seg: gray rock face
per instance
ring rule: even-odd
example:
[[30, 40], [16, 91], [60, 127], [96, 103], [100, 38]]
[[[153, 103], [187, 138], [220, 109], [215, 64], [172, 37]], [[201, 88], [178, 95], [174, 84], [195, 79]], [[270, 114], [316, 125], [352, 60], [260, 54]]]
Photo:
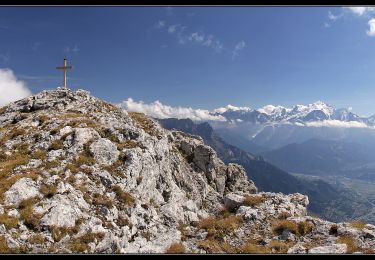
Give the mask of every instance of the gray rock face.
[[[88, 142], [89, 141], [100, 137], [98, 133], [94, 130], [90, 128], [75, 128], [74, 131], [75, 135], [74, 136], [74, 142], [79, 145], [82, 145]], [[61, 132], [63, 133], [69, 133], [69, 130], [71, 129], [66, 129]]]
[[341, 254], [346, 253], [347, 248], [346, 244], [332, 244], [334, 245], [323, 246], [312, 248], [308, 251], [311, 254]]
[[14, 184], [11, 187], [5, 194], [6, 199], [5, 200], [6, 205], [13, 205], [17, 206], [24, 200], [31, 198], [36, 197], [40, 195], [38, 185], [32, 179], [28, 178], [21, 178]]
[[117, 149], [117, 148], [111, 141], [107, 139], [102, 138], [97, 141], [91, 144], [90, 146], [90, 150], [92, 154], [93, 154], [96, 161], [100, 164], [109, 165], [115, 162], [118, 158], [120, 153]]
[[307, 253], [307, 249], [302, 245], [301, 244], [297, 244], [292, 247], [288, 249], [287, 253], [290, 254], [303, 254]]

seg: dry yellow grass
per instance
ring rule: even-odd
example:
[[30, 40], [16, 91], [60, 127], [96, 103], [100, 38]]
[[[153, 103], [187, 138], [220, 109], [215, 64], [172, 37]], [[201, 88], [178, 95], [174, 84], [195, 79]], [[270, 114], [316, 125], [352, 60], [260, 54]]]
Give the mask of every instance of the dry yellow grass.
[[112, 208], [114, 205], [114, 201], [110, 198], [109, 198], [104, 195], [97, 193], [95, 193], [93, 197], [94, 197], [92, 203], [94, 205], [99, 205], [104, 206], [108, 208]]
[[10, 215], [5, 214], [1, 214], [0, 217], [0, 224], [4, 224], [4, 226], [8, 229], [10, 229], [18, 227], [19, 222], [17, 218], [9, 216]]
[[346, 244], [347, 246], [347, 252], [348, 254], [356, 252], [360, 250], [357, 243], [354, 238], [353, 238], [349, 236], [340, 236], [336, 241], [336, 243], [341, 244]]
[[33, 207], [39, 200], [39, 198], [31, 198], [26, 200], [25, 200], [20, 203], [19, 208], [20, 217], [24, 220], [24, 224], [30, 229], [35, 230], [39, 230], [39, 224], [41, 216], [33, 214]]
[[183, 244], [181, 243], [174, 243], [169, 246], [169, 247], [165, 252], [165, 253], [170, 254], [182, 254], [186, 253], [186, 250]]
[[92, 242], [99, 241], [103, 239], [104, 237], [104, 233], [87, 233], [83, 235], [75, 238], [73, 238], [71, 239], [68, 244], [68, 247], [72, 252], [77, 253], [83, 253], [87, 252], [89, 248], [88, 244]]
[[261, 204], [266, 200], [263, 196], [259, 195], [247, 195], [244, 200], [243, 203], [245, 206], [249, 206], [253, 207], [257, 206]]
[[34, 235], [33, 235], [28, 238], [28, 242], [31, 244], [43, 244], [45, 240], [44, 236], [41, 234], [36, 234]]
[[208, 217], [210, 218], [202, 219], [198, 224], [198, 228], [207, 230], [208, 234], [207, 237], [210, 238], [221, 239], [225, 236], [230, 234], [234, 232], [243, 222], [242, 218], [239, 216], [233, 215], [232, 215], [222, 218]]
[[288, 230], [292, 233], [299, 236], [303, 236], [313, 231], [313, 225], [309, 222], [307, 221], [297, 222], [289, 220], [274, 220], [272, 224], [272, 229], [275, 234], [280, 235], [281, 235], [284, 230]]
[[360, 229], [361, 230], [365, 228], [367, 224], [365, 222], [358, 220], [360, 221], [354, 221], [350, 223], [350, 226], [354, 228]]
[[54, 196], [56, 194], [57, 190], [57, 185], [53, 184], [49, 185], [43, 184], [42, 186], [41, 184], [40, 191], [45, 197], [50, 198]]
[[239, 247], [238, 253], [251, 254], [267, 254], [271, 253], [271, 251], [268, 247], [255, 244], [249, 243], [247, 243], [240, 248]]
[[157, 129], [153, 121], [146, 116], [145, 114], [137, 112], [130, 112], [128, 113], [130, 117], [134, 122], [136, 126], [141, 128], [148, 134], [152, 136], [155, 136], [159, 138], [161, 135], [160, 131]]
[[128, 206], [133, 206], [135, 201], [135, 200], [130, 193], [123, 191], [121, 187], [119, 186], [115, 186], [113, 189], [118, 199], [123, 205]]

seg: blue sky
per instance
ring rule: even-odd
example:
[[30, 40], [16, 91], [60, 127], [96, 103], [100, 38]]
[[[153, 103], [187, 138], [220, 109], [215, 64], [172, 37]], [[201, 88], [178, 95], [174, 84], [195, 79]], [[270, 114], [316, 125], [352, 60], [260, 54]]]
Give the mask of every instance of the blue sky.
[[320, 100], [337, 107], [353, 107], [353, 111], [361, 115], [375, 115], [375, 19], [371, 22], [375, 15], [374, 9], [347, 9], [340, 7], [146, 7], [60, 7], [53, 8], [41, 7], [0, 7], [0, 69], [10, 68], [17, 78], [24, 81], [33, 93], [58, 86], [61, 81], [61, 72], [54, 69], [66, 56], [76, 68], [68, 74], [71, 78], [68, 83], [73, 89], [82, 88], [89, 90], [94, 95], [112, 102], [119, 102], [130, 97], [147, 103], [159, 100], [165, 105], [212, 109], [230, 104], [255, 108], [269, 104], [288, 106], [309, 103]]

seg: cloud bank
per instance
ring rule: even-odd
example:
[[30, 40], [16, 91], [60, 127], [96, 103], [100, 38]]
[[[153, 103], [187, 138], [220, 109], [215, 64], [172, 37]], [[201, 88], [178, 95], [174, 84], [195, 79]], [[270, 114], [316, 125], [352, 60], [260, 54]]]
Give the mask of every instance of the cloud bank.
[[210, 111], [202, 109], [194, 109], [190, 107], [174, 107], [162, 104], [160, 101], [156, 101], [149, 104], [146, 104], [142, 101], [137, 102], [132, 99], [133, 98], [129, 98], [118, 105], [128, 111], [144, 113], [152, 117], [161, 119], [168, 118], [173, 118], [184, 119], [189, 118], [195, 121], [226, 121], [225, 117], [218, 115], [211, 115]]
[[321, 121], [307, 122], [305, 124], [306, 126], [315, 127], [329, 127], [348, 128], [369, 128], [365, 123], [354, 121], [348, 121], [330, 120], [325, 120]]
[[27, 88], [26, 83], [17, 79], [12, 70], [8, 69], [0, 69], [0, 106], [3, 106], [9, 103], [26, 97], [32, 94], [30, 90]]

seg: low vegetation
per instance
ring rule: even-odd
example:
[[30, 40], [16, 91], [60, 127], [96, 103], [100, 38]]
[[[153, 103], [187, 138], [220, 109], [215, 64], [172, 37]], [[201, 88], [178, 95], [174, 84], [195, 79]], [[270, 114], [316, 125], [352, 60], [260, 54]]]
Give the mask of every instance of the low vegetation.
[[169, 247], [165, 252], [165, 253], [170, 254], [182, 254], [186, 253], [186, 250], [183, 244], [181, 243], [174, 243], [169, 246]]
[[354, 228], [362, 230], [362, 229], [366, 228], [366, 226], [367, 224], [362, 221], [354, 221], [350, 223], [350, 226]]
[[108, 208], [112, 208], [114, 205], [114, 201], [110, 198], [104, 195], [99, 193], [95, 193], [93, 196], [92, 204], [98, 206], [104, 206]]
[[117, 185], [113, 188], [113, 189], [117, 197], [117, 198], [122, 205], [129, 206], [133, 206], [135, 202], [135, 200], [130, 193], [123, 191], [121, 187]]
[[47, 156], [47, 153], [45, 151], [38, 149], [40, 150], [36, 150], [31, 154], [31, 158], [33, 159], [44, 160], [42, 161], [46, 160]]
[[41, 199], [37, 198], [31, 198], [25, 200], [20, 203], [19, 207], [18, 207], [21, 219], [23, 220], [25, 225], [30, 229], [36, 231], [38, 231], [40, 227], [39, 224], [41, 218], [42, 217], [33, 213], [33, 206]]
[[358, 246], [358, 245], [354, 238], [353, 238], [349, 236], [340, 236], [336, 241], [336, 243], [341, 244], [345, 244], [347, 245], [347, 249], [346, 253], [353, 253], [358, 251], [361, 249]]
[[162, 136], [161, 135], [160, 131], [156, 128], [155, 123], [144, 114], [143, 113], [135, 112], [130, 112], [128, 113], [130, 117], [133, 121], [134, 121], [136, 126], [143, 129], [147, 134], [160, 138]]
[[58, 139], [58, 140], [53, 141], [49, 148], [49, 151], [54, 150], [59, 150], [64, 148], [64, 144], [62, 140]]
[[0, 214], [0, 224], [4, 224], [4, 226], [8, 229], [10, 229], [18, 227], [19, 223], [18, 219], [14, 217], [12, 217], [6, 214]]
[[205, 229], [208, 233], [206, 238], [222, 239], [227, 235], [232, 234], [235, 230], [239, 228], [243, 221], [242, 217], [234, 215], [232, 215], [225, 217], [221, 218], [211, 217], [201, 220], [198, 224], [198, 228], [203, 229]]
[[28, 238], [28, 242], [31, 244], [43, 244], [45, 241], [45, 239], [43, 235], [41, 234], [37, 234], [33, 235]]
[[84, 253], [88, 251], [89, 249], [89, 243], [101, 241], [104, 237], [104, 233], [87, 233], [85, 234], [75, 238], [72, 238], [69, 242], [67, 247], [73, 252], [76, 253]]
[[246, 195], [244, 199], [243, 204], [246, 206], [254, 207], [259, 205], [263, 203], [263, 202], [267, 199], [260, 195]]
[[50, 198], [54, 196], [56, 194], [57, 190], [57, 185], [53, 184], [47, 185], [48, 184], [43, 184], [42, 186], [41, 184], [40, 191], [45, 197]]
[[307, 221], [297, 222], [289, 220], [275, 220], [272, 224], [272, 229], [275, 234], [280, 235], [282, 234], [284, 230], [287, 230], [294, 234], [298, 236], [303, 236], [313, 231], [313, 224]]

